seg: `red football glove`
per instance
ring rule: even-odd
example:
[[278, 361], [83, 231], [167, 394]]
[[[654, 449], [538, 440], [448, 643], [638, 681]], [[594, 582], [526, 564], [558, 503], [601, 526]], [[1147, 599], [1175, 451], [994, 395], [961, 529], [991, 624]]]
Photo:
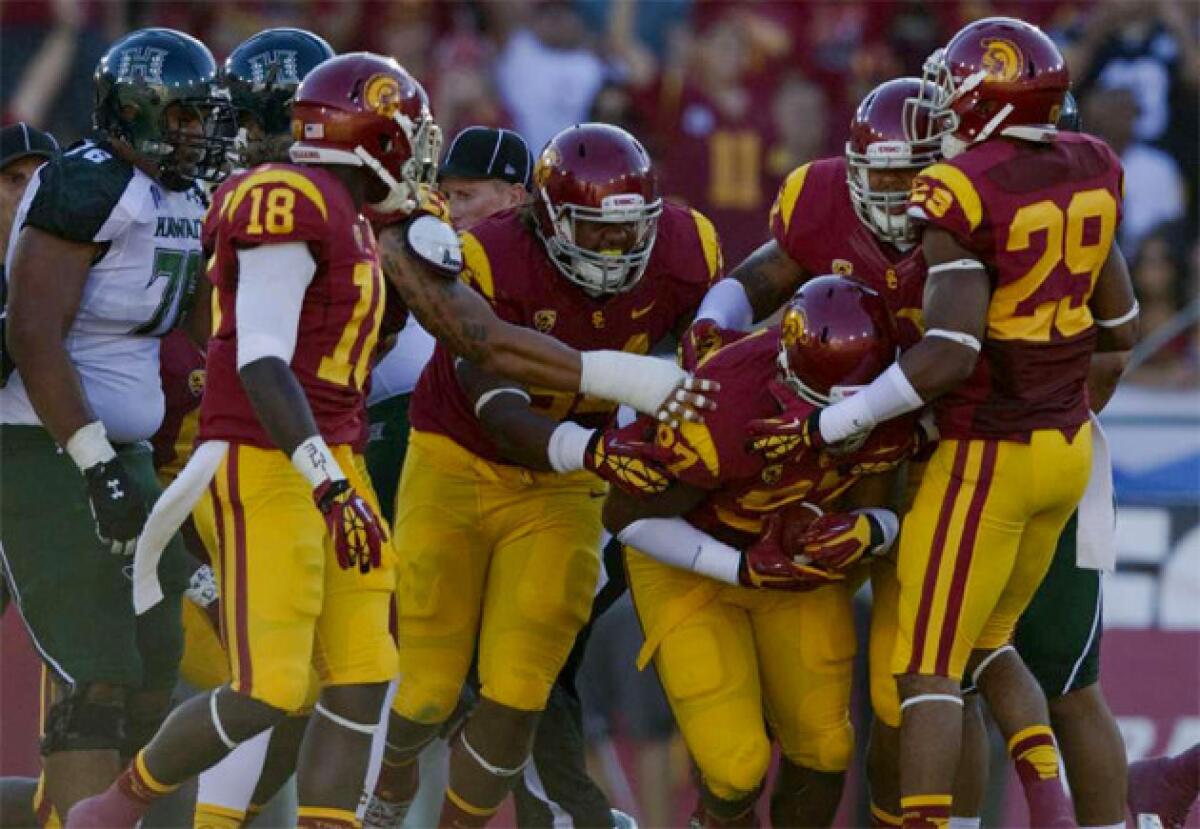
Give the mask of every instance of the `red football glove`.
[[722, 347], [725, 343], [724, 331], [712, 319], [699, 319], [692, 323], [685, 332], [680, 341], [680, 365], [688, 372], [694, 371], [702, 360], [711, 353]]
[[382, 547], [387, 536], [381, 522], [368, 502], [355, 492], [346, 479], [334, 481], [326, 480], [313, 491], [314, 502], [325, 518], [328, 532], [333, 542], [339, 566], [343, 569], [349, 569], [357, 565], [361, 573], [366, 573], [382, 564]]
[[782, 410], [778, 415], [754, 420], [748, 424], [748, 448], [772, 462], [787, 461], [807, 451], [824, 451], [834, 454], [842, 454], [854, 451], [863, 445], [869, 433], [864, 433], [833, 444], [827, 444], [820, 432], [819, 425], [820, 409], [804, 399], [784, 382], [776, 378], [770, 381], [768, 388]]
[[797, 563], [838, 575], [883, 544], [885, 537], [884, 530], [876, 518], [868, 513], [836, 513], [821, 516], [812, 522], [799, 538], [800, 549], [791, 551]]
[[659, 446], [652, 439], [648, 442], [628, 439], [613, 431], [597, 431], [590, 441], [584, 455], [584, 467], [603, 479], [625, 491], [635, 495], [651, 495], [661, 493], [669, 487], [672, 479], [666, 468], [673, 456], [670, 450]]
[[844, 575], [809, 566], [796, 564], [784, 548], [784, 516], [777, 512], [765, 519], [763, 532], [759, 539], [743, 553], [739, 569], [739, 579], [743, 586], [797, 592], [809, 591], [830, 583], [844, 580]]

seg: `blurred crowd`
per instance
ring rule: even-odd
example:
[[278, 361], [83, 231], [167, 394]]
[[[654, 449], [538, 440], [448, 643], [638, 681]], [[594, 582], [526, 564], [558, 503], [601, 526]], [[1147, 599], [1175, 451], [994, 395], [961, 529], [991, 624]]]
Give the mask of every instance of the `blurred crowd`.
[[[618, 123], [640, 137], [655, 157], [665, 194], [701, 209], [715, 221], [731, 266], [767, 239], [767, 212], [785, 175], [805, 161], [842, 151], [846, 126], [858, 100], [881, 80], [919, 72], [924, 58], [964, 22], [991, 14], [1014, 14], [1038, 24], [1060, 43], [1068, 58], [1085, 130], [1105, 138], [1125, 163], [1126, 200], [1119, 243], [1133, 271], [1151, 354], [1134, 372], [1133, 381], [1168, 386], [1200, 383], [1200, 328], [1192, 315], [1200, 302], [1200, 247], [1197, 243], [1200, 133], [1198, 119], [1200, 5], [1186, 0], [1025, 0], [896, 0], [803, 2], [707, 0], [559, 0], [428, 2], [420, 0], [210, 0], [200, 3], [136, 0], [4, 0], [0, 5], [0, 106], [5, 124], [20, 119], [44, 127], [68, 144], [88, 131], [92, 103], [90, 73], [107, 43], [132, 28], [160, 24], [194, 33], [221, 59], [239, 42], [263, 28], [290, 24], [324, 35], [337, 51], [366, 49], [396, 56], [429, 90], [435, 114], [447, 137], [471, 123], [514, 128], [536, 150], [560, 128], [586, 119]], [[638, 639], [632, 607], [620, 606], [598, 628], [583, 676], [596, 776], [607, 784], [615, 804], [642, 814], [650, 825], [665, 825], [673, 786], [684, 781], [683, 751], [673, 743], [671, 717], [652, 676], [642, 688], [626, 669]], [[633, 737], [637, 759], [622, 764], [608, 738], [615, 729]]]

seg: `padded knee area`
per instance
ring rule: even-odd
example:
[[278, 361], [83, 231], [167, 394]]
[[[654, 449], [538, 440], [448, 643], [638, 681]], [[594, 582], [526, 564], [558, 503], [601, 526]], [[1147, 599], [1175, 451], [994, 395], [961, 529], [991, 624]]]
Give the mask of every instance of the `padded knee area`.
[[66, 698], [55, 703], [49, 709], [45, 733], [41, 742], [41, 752], [43, 756], [65, 751], [110, 749], [120, 751], [125, 745], [128, 720], [124, 704], [104, 704], [88, 701], [87, 688], [79, 688]]
[[396, 716], [421, 725], [432, 726], [439, 725], [447, 720], [455, 710], [460, 698], [461, 682], [457, 685], [444, 681], [437, 677], [418, 674], [401, 678], [391, 709]]
[[802, 735], [800, 751], [787, 753], [787, 759], [797, 766], [828, 773], [844, 772], [848, 767], [854, 751], [854, 731], [851, 723], [847, 721], [840, 725]]
[[734, 737], [734, 742], [721, 741], [719, 746], [714, 741], [713, 750], [709, 756], [695, 758], [700, 768], [706, 788], [719, 799], [732, 801], [738, 800], [757, 790], [765, 777], [771, 758], [771, 745], [764, 734]]

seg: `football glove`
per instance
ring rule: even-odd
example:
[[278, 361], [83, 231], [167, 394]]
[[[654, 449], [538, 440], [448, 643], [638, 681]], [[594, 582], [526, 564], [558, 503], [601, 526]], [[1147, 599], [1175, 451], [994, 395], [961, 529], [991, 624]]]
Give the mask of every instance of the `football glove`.
[[842, 454], [854, 451], [862, 446], [869, 433], [865, 432], [834, 444], [828, 444], [820, 433], [820, 418], [821, 410], [802, 398], [785, 383], [778, 379], [772, 379], [767, 387], [782, 409], [778, 415], [754, 420], [748, 424], [748, 448], [771, 462], [781, 462], [789, 460], [806, 451], [824, 451], [833, 454]]
[[885, 545], [886, 535], [878, 519], [868, 512], [826, 514], [814, 520], [800, 537], [800, 550], [793, 550], [793, 559], [799, 566], [809, 566], [833, 574], [839, 574], [857, 562], [865, 555], [872, 554]]
[[631, 494], [644, 496], [661, 493], [668, 488], [672, 480], [666, 468], [672, 457], [672, 452], [653, 443], [626, 439], [616, 433], [597, 430], [592, 437], [584, 454], [584, 467], [610, 483]]
[[689, 326], [680, 341], [680, 364], [686, 371], [694, 371], [702, 360], [710, 354], [721, 348], [724, 343], [723, 331], [712, 319], [698, 319]]
[[184, 593], [185, 597], [200, 609], [204, 611], [215, 630], [220, 631], [220, 613], [219, 592], [214, 573], [210, 565], [205, 564], [197, 568], [190, 577], [188, 586]]
[[118, 456], [86, 468], [83, 472], [88, 490], [89, 503], [95, 523], [96, 534], [101, 543], [108, 546], [111, 553], [121, 555], [132, 555], [136, 547], [136, 540], [148, 516], [145, 504]]
[[324, 515], [329, 535], [333, 542], [338, 563], [342, 569], [350, 569], [357, 565], [361, 573], [368, 573], [372, 567], [380, 567], [382, 563], [382, 549], [387, 537], [380, 520], [376, 515], [370, 504], [355, 491], [346, 479], [324, 481], [313, 490], [314, 501], [319, 511]]
[[766, 518], [761, 537], [743, 553], [739, 568], [739, 580], [743, 586], [795, 592], [809, 591], [824, 585], [843, 580], [844, 575], [805, 564], [797, 564], [784, 548], [783, 542], [785, 521], [783, 515], [777, 512]]

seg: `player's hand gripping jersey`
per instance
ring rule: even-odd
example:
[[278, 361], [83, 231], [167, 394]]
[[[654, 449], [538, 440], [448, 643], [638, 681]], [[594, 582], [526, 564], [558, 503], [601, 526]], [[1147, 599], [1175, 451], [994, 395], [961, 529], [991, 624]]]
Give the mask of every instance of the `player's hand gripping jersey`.
[[[712, 224], [699, 213], [667, 204], [659, 218], [657, 236], [644, 277], [628, 292], [593, 299], [562, 278], [547, 256], [537, 236], [523, 224], [521, 211], [509, 211], [462, 234], [466, 270], [463, 277], [491, 303], [498, 316], [509, 322], [536, 329], [581, 350], [616, 349], [643, 355], [692, 315], [711, 282], [720, 276], [722, 264], [716, 234]], [[481, 458], [497, 462], [501, 458], [491, 440], [484, 434], [455, 376], [452, 353], [439, 344], [414, 393], [411, 414], [413, 429], [446, 435]], [[603, 426], [616, 408], [611, 402], [573, 394], [530, 389], [535, 410], [557, 420], [569, 419], [591, 427]]]
[[988, 140], [957, 157], [929, 167], [916, 179], [910, 200], [909, 215], [943, 229], [989, 265], [993, 286], [983, 350], [973, 375], [937, 403], [938, 423], [943, 437], [986, 437], [1028, 441], [1031, 431], [1050, 428], [1073, 429], [1088, 420], [1086, 378], [1096, 337], [1089, 299], [1120, 222], [1123, 176], [1119, 160], [1103, 142], [1083, 134], [1061, 132], [1053, 142], [1039, 145], [1012, 140]]
[[832, 274], [855, 279], [868, 285], [883, 297], [896, 320], [900, 347], [907, 348], [923, 335], [921, 312], [926, 267], [920, 245], [915, 245], [904, 251], [880, 241], [855, 213], [847, 182], [847, 163], [844, 155], [808, 163], [794, 170], [784, 182], [771, 209], [769, 222], [772, 235], [783, 251], [811, 275]]
[[208, 351], [208, 388], [201, 414], [200, 439], [227, 439], [264, 448], [274, 446], [254, 412], [237, 375], [236, 295], [238, 272], [237, 250], [242, 247], [296, 241], [306, 242], [317, 268], [305, 295], [291, 367], [304, 390], [322, 437], [331, 445], [353, 443], [363, 430], [362, 397], [384, 307], [384, 280], [377, 261], [375, 240], [370, 224], [355, 207], [346, 190], [330, 172], [310, 166], [271, 163], [229, 180], [215, 193], [213, 207], [205, 223], [205, 244], [212, 252], [208, 275], [215, 288], [214, 332]]

